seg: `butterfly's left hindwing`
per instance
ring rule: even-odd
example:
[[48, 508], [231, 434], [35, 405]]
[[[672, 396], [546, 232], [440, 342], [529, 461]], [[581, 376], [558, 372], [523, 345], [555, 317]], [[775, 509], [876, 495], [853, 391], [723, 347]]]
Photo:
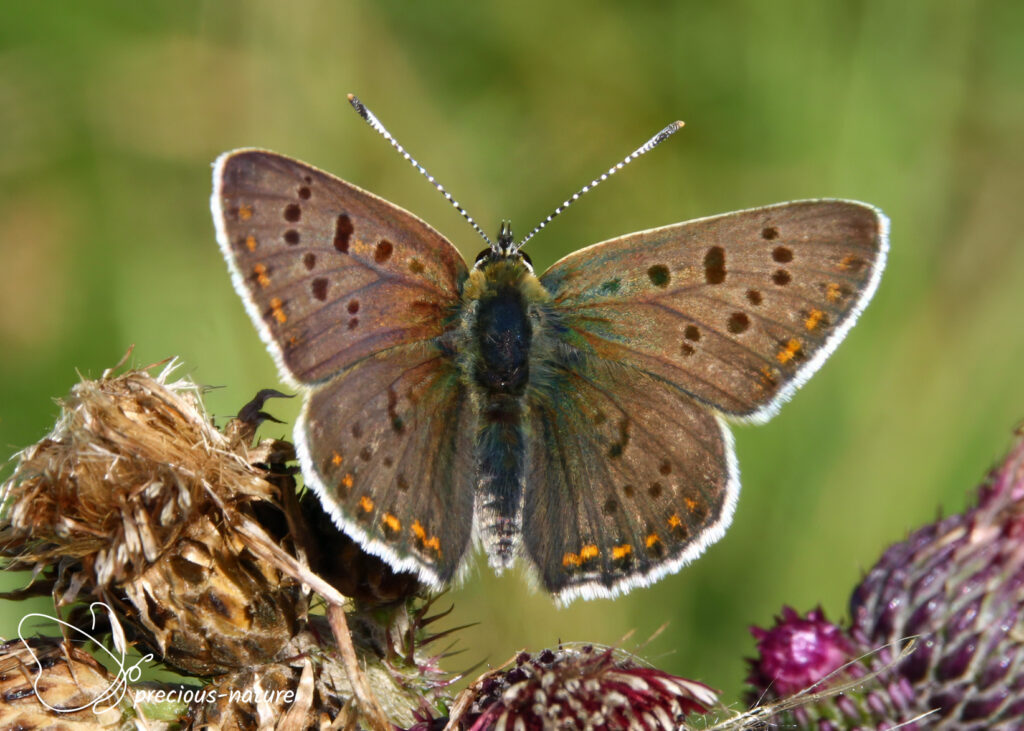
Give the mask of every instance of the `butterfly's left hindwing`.
[[295, 435], [305, 476], [335, 520], [368, 549], [399, 569], [418, 571], [422, 579], [439, 589], [455, 576], [469, 545], [473, 522], [473, 491], [475, 466], [472, 462], [475, 420], [450, 359], [432, 343], [401, 346], [369, 358], [311, 391]]

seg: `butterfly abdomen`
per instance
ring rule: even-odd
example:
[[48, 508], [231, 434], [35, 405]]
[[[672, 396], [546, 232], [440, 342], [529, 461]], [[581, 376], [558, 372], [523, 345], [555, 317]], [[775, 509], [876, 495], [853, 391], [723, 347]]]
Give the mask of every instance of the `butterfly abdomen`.
[[487, 263], [472, 273], [464, 289], [464, 316], [462, 325], [463, 357], [459, 360], [463, 379], [472, 393], [478, 419], [476, 451], [479, 474], [476, 498], [477, 529], [493, 567], [500, 569], [512, 566], [520, 541], [523, 502], [525, 440], [524, 429], [526, 395], [531, 382], [531, 363], [536, 333], [531, 311], [539, 283], [516, 256]]

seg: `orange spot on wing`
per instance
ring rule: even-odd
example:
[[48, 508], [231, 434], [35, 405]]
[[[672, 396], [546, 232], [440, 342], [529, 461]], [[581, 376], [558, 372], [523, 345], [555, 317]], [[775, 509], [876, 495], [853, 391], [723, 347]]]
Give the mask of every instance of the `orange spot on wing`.
[[415, 520], [411, 526], [411, 531], [414, 535], [422, 544], [425, 549], [433, 549], [441, 556], [441, 548], [439, 538], [436, 536], [427, 537], [427, 532], [418, 520]]
[[395, 532], [399, 532], [401, 528], [401, 522], [397, 517], [389, 513], [385, 513], [382, 517], [382, 522], [386, 527]]
[[632, 546], [629, 544], [625, 544], [613, 547], [612, 552], [612, 556], [613, 560], [617, 560], [629, 555], [632, 551]]
[[426, 540], [423, 541], [424, 548], [431, 548], [435, 550], [440, 556], [441, 552], [441, 549], [438, 537], [437, 536], [433, 536]]
[[276, 297], [271, 299], [270, 303], [273, 317], [281, 324], [285, 323], [287, 321], [287, 317], [283, 310], [283, 301], [279, 298]]
[[[682, 522], [678, 514], [673, 514], [668, 518], [668, 523], [670, 527], [675, 528], [681, 526]], [[690, 507], [689, 503], [693, 501], [687, 499], [688, 507]]]
[[824, 317], [824, 312], [816, 308], [812, 309], [805, 320], [805, 328], [809, 331], [815, 330]]
[[826, 290], [826, 299], [830, 302], [835, 302], [839, 300], [841, 296], [841, 289], [839, 283], [832, 282], [827, 285]]
[[766, 387], [772, 387], [777, 385], [777, 371], [769, 366], [765, 365], [761, 370], [762, 381]]
[[248, 221], [252, 217], [253, 213], [253, 207], [247, 204], [245, 204], [239, 207], [239, 218], [243, 221]]
[[599, 550], [597, 546], [593, 544], [589, 544], [582, 547], [579, 554], [582, 561], [586, 561], [599, 555]]
[[564, 566], [568, 567], [572, 566], [577, 567], [582, 564], [582, 560], [577, 554], [568, 552], [563, 555], [562, 562]]
[[351, 473], [346, 473], [341, 481], [343, 486], [349, 490], [353, 485], [353, 477]]
[[359, 505], [365, 512], [370, 513], [374, 508], [374, 503], [372, 499], [367, 496], [363, 496], [360, 500]]
[[264, 288], [268, 287], [270, 283], [270, 278], [266, 275], [267, 269], [263, 263], [257, 263], [253, 268], [254, 273], [260, 286]]
[[334, 466], [340, 466], [344, 461], [342, 456], [339, 453], [335, 452], [333, 453], [332, 462]]
[[646, 547], [649, 548], [660, 542], [660, 538], [657, 533], [651, 533], [646, 537], [645, 542]]
[[255, 251], [257, 244], [255, 237], [251, 235], [248, 235], [245, 240], [245, 244], [248, 250], [251, 252]]
[[847, 270], [854, 269], [859, 270], [865, 263], [863, 259], [854, 255], [847, 255], [840, 261], [840, 268], [845, 271]]
[[791, 338], [788, 342], [785, 347], [778, 352], [776, 357], [779, 362], [784, 365], [794, 358], [800, 351], [802, 346], [799, 340], [795, 338]]

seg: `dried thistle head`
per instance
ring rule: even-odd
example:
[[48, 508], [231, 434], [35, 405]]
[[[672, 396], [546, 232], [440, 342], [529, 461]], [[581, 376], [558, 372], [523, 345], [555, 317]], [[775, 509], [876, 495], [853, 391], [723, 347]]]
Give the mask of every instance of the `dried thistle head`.
[[674, 676], [646, 665], [627, 652], [607, 647], [561, 645], [535, 654], [519, 653], [511, 667], [486, 674], [469, 690], [472, 701], [461, 727], [475, 731], [496, 728], [539, 730], [550, 728], [608, 730], [617, 729], [632, 730], [681, 729], [688, 714], [704, 714], [717, 703], [717, 693], [704, 684]]
[[27, 641], [13, 640], [0, 644], [0, 728], [9, 729], [104, 729], [118, 729], [128, 727], [133, 714], [130, 701], [118, 685], [118, 679], [86, 652], [60, 639], [39, 637]]
[[306, 612], [306, 600], [294, 582], [261, 557], [235, 528], [241, 519], [279, 510], [280, 492], [253, 463], [280, 449], [280, 443], [266, 443], [252, 450], [244, 439], [230, 438], [213, 427], [202, 408], [198, 387], [186, 380], [169, 383], [170, 366], [155, 378], [142, 370], [78, 383], [61, 403], [61, 414], [53, 431], [44, 440], [20, 453], [15, 471], [3, 486], [4, 512], [0, 528], [0, 553], [9, 558], [9, 568], [36, 570], [60, 607], [76, 600], [101, 599], [115, 608], [144, 645], [157, 649], [168, 663], [191, 674], [210, 675], [272, 659], [297, 630], [297, 620]]
[[[355, 546], [333, 530], [323, 531], [296, 495], [292, 445], [270, 439], [251, 447], [264, 399], [276, 392], [261, 392], [223, 432], [214, 429], [202, 409], [199, 388], [187, 381], [168, 382], [169, 368], [156, 377], [140, 371], [78, 383], [63, 403], [56, 428], [40, 443], [21, 452], [13, 476], [3, 485], [4, 511], [0, 523], [0, 552], [10, 568], [34, 570], [37, 592], [50, 592], [71, 623], [88, 622], [86, 602], [99, 599], [114, 609], [96, 635], [120, 636], [122, 627], [130, 640], [185, 674], [214, 678], [210, 689], [269, 688], [295, 691], [286, 705], [249, 704], [244, 697], [192, 705], [193, 718], [242, 727], [259, 726], [271, 716], [316, 724], [324, 718], [364, 719], [364, 709], [356, 708], [350, 674], [368, 675], [386, 714], [404, 724], [433, 713], [449, 700], [446, 689], [453, 680], [423, 648], [434, 637], [422, 630], [429, 621], [415, 579], [382, 569], [380, 560], [351, 551], [320, 551], [323, 545]], [[310, 585], [336, 605], [347, 603], [330, 580], [356, 595], [351, 624], [356, 632], [343, 638], [357, 658], [348, 666], [332, 640], [339, 638], [323, 617], [310, 613]], [[310, 570], [310, 563], [327, 575], [328, 582]], [[0, 697], [0, 715], [7, 711]]]

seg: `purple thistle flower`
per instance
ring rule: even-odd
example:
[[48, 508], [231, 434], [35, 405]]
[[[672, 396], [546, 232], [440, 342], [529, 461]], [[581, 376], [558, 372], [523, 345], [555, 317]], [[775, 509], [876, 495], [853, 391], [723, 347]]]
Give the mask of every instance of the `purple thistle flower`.
[[841, 694], [808, 696], [808, 703], [776, 715], [772, 722], [796, 724], [800, 728], [885, 728], [971, 730], [1024, 728], [1024, 634], [1020, 631], [1024, 602], [1024, 437], [979, 489], [977, 506], [918, 529], [905, 540], [890, 546], [853, 592], [850, 602], [851, 625], [844, 629], [826, 623], [819, 610], [802, 617], [788, 607], [772, 630], [753, 629], [761, 656], [752, 661], [749, 680], [757, 697], [772, 700], [792, 697], [842, 668], [815, 691], [855, 677], [862, 680]]
[[582, 729], [677, 729], [689, 713], [704, 713], [716, 702], [717, 694], [707, 686], [642, 665], [629, 654], [612, 648], [597, 648], [588, 645], [580, 647], [563, 646], [535, 654], [521, 653], [512, 668], [491, 674], [478, 683], [476, 696], [465, 726], [473, 731], [495, 728], [522, 729], [527, 730], [553, 728]]
[[760, 657], [751, 663], [751, 674], [748, 680], [753, 686], [766, 689], [776, 697], [786, 697], [812, 686], [850, 661], [853, 645], [840, 628], [827, 621], [820, 608], [811, 611], [803, 618], [793, 608], [783, 607], [782, 616], [776, 618], [776, 625], [768, 630], [752, 627], [750, 632], [755, 636]]

